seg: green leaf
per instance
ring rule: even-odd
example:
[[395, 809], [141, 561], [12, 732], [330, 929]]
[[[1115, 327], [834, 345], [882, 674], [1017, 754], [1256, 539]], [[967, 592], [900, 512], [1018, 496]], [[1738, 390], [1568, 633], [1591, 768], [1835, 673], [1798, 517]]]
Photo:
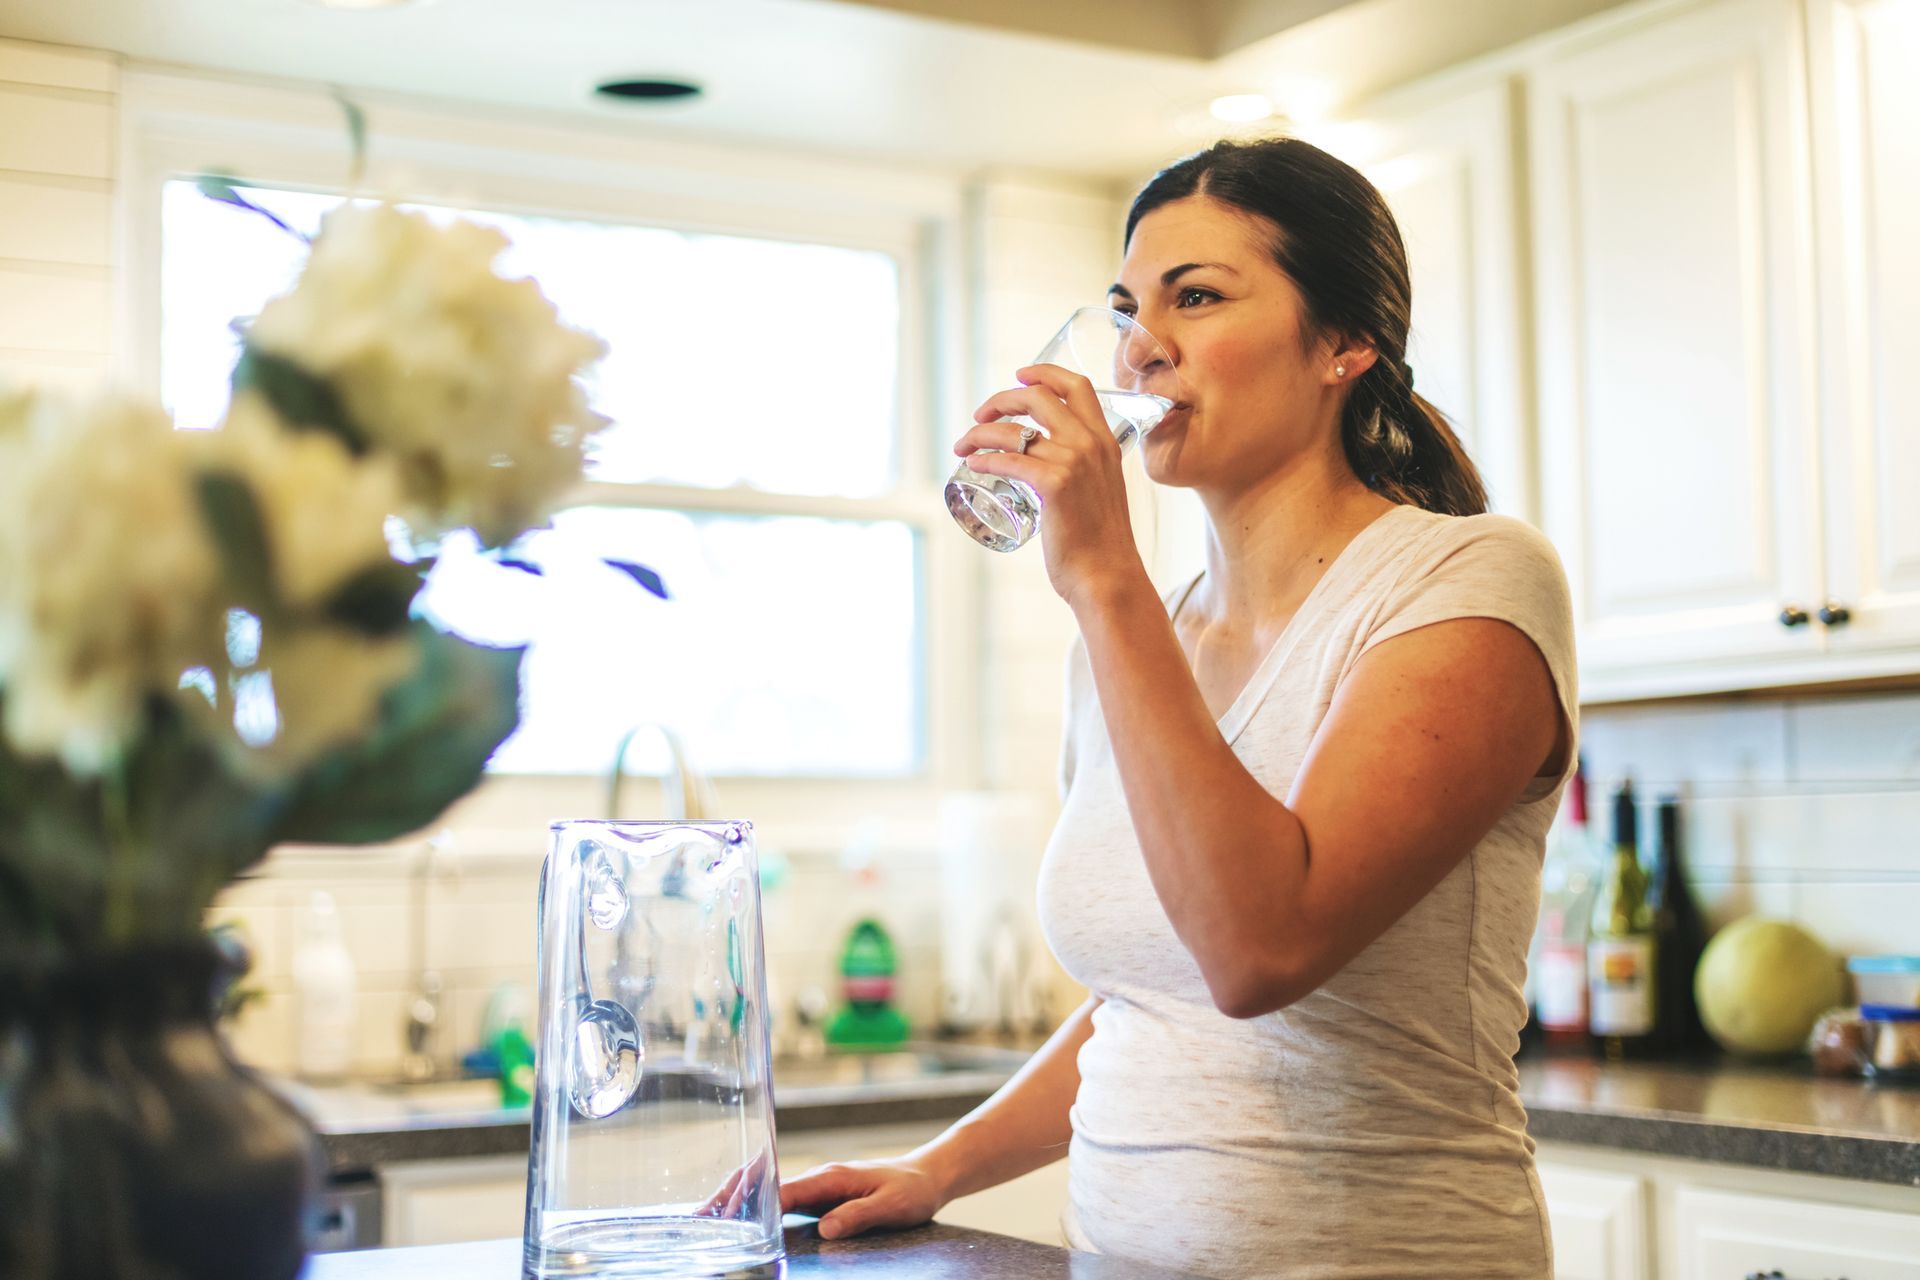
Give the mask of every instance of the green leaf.
[[517, 728], [520, 649], [493, 649], [473, 645], [416, 621], [409, 630], [419, 658], [414, 674], [386, 694], [377, 727], [368, 740], [330, 756], [303, 775], [273, 831], [274, 842], [361, 844], [393, 839], [423, 828], [477, 784], [493, 751]]
[[298, 239], [304, 244], [311, 244], [310, 237], [286, 222], [272, 211], [254, 203], [244, 196], [236, 179], [222, 172], [212, 171], [196, 177], [196, 189], [205, 197], [263, 217], [275, 226]]
[[196, 477], [196, 495], [203, 516], [241, 599], [257, 609], [270, 607], [276, 598], [272, 575], [271, 549], [265, 523], [252, 488], [239, 476], [226, 471], [206, 471]]
[[423, 576], [416, 566], [389, 561], [371, 566], [348, 579], [324, 606], [322, 611], [331, 619], [369, 636], [387, 636], [401, 631], [408, 623], [413, 600], [420, 590]]
[[286, 422], [297, 429], [321, 430], [335, 436], [357, 457], [369, 452], [369, 440], [352, 422], [333, 387], [326, 380], [305, 370], [291, 359], [247, 345], [234, 369], [231, 383], [235, 394], [250, 390], [262, 395]]

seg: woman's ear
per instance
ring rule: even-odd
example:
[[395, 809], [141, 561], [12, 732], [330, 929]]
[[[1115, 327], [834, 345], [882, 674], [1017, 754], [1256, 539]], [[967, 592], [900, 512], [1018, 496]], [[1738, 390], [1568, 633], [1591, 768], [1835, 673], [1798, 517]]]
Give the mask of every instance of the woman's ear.
[[1334, 349], [1329, 356], [1322, 377], [1325, 385], [1338, 385], [1352, 382], [1365, 373], [1377, 360], [1379, 354], [1370, 346], [1348, 340], [1339, 340], [1334, 345]]

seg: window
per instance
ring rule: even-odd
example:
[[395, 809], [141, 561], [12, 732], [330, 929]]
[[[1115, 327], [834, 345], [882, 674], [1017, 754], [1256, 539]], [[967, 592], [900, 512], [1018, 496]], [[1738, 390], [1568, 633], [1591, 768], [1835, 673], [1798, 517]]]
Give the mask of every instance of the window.
[[[490, 766], [503, 773], [603, 773], [623, 732], [644, 720], [676, 727], [702, 770], [721, 775], [889, 777], [917, 772], [925, 757], [925, 518], [945, 517], [909, 470], [902, 421], [902, 280], [897, 258], [877, 250], [561, 218], [459, 211], [503, 230], [513, 241], [501, 269], [535, 277], [569, 323], [599, 334], [612, 348], [591, 386], [596, 407], [615, 423], [601, 435], [580, 501], [527, 543], [547, 572], [539, 580], [488, 564], [468, 546], [448, 547], [422, 600], [433, 615], [474, 638], [528, 644], [522, 726]], [[162, 395], [185, 429], [216, 425], [238, 341], [232, 324], [293, 282], [305, 248], [259, 216], [205, 199], [189, 181], [168, 181], [161, 200], [160, 374]], [[308, 233], [339, 197], [256, 186], [248, 197]], [[601, 563], [601, 557], [643, 562], [661, 573], [672, 599], [659, 602]], [[650, 767], [637, 742], [633, 767]]]

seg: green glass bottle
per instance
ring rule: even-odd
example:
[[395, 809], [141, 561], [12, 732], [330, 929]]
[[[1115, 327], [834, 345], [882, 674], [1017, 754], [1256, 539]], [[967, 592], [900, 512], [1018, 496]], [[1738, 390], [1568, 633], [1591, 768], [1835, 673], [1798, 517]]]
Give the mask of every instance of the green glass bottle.
[[1608, 1060], [1652, 1056], [1658, 1028], [1656, 972], [1658, 961], [1653, 916], [1647, 901], [1648, 881], [1638, 857], [1637, 810], [1631, 783], [1625, 782], [1613, 797], [1613, 851], [1605, 867], [1594, 903], [1588, 946], [1589, 1012], [1591, 1034], [1597, 1051]]

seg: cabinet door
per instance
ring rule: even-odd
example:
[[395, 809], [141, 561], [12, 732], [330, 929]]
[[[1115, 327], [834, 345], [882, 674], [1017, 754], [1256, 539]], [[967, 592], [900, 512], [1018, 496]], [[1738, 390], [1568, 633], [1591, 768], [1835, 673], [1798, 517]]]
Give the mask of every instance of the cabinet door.
[[1544, 526], [1561, 549], [1574, 587], [1585, 692], [1596, 699], [1729, 688], [1763, 681], [1754, 668], [1821, 650], [1819, 625], [1782, 626], [1782, 607], [1816, 608], [1821, 578], [1812, 393], [1811, 218], [1799, 14], [1792, 0], [1725, 0], [1613, 35], [1598, 45], [1546, 55], [1529, 72]]
[[1415, 372], [1417, 390], [1449, 417], [1487, 483], [1494, 510], [1532, 520], [1537, 516], [1526, 420], [1527, 376], [1520, 335], [1520, 245], [1515, 187], [1514, 84], [1504, 81], [1434, 101], [1388, 105], [1314, 139], [1362, 170], [1378, 186], [1394, 213], [1409, 255], [1413, 308], [1408, 360]]
[[1920, 1216], [1682, 1186], [1675, 1195], [1674, 1228], [1681, 1266], [1676, 1280], [1734, 1280], [1777, 1272], [1787, 1280], [1920, 1280]]
[[[1830, 629], [1829, 645], [1836, 654], [1869, 654], [1920, 642], [1920, 432], [1920, 400], [1911, 387], [1906, 361], [1920, 348], [1920, 245], [1911, 233], [1920, 222], [1920, 137], [1911, 124], [1920, 111], [1920, 8], [1906, 0], [1812, 0], [1809, 10], [1815, 171], [1820, 232], [1822, 420], [1830, 575], [1829, 595], [1851, 613], [1848, 622]], [[1920, 659], [1907, 652], [1900, 673], [1920, 669]]]
[[492, 1239], [520, 1235], [524, 1228], [527, 1192], [527, 1157], [519, 1156], [409, 1162], [381, 1167], [382, 1243], [387, 1247], [441, 1244]]
[[1645, 1280], [1649, 1273], [1649, 1245], [1646, 1184], [1640, 1177], [1578, 1168], [1542, 1160], [1536, 1165], [1547, 1205], [1553, 1239], [1556, 1280]]

